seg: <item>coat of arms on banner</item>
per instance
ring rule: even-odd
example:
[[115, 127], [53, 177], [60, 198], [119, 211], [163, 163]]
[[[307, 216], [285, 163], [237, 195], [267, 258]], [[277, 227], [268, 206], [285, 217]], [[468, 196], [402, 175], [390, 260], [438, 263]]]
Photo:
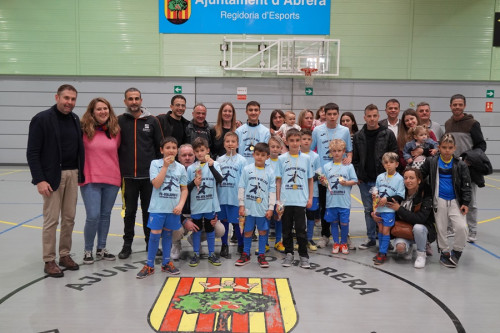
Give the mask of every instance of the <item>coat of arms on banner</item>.
[[222, 278], [218, 277], [206, 278], [182, 277], [170, 277], [166, 281], [149, 315], [149, 323], [156, 332], [284, 332], [290, 332], [297, 323], [297, 315], [294, 299], [288, 279], [284, 278]]
[[182, 24], [186, 22], [189, 18], [191, 14], [191, 0], [164, 0], [165, 16], [170, 23], [177, 24]]

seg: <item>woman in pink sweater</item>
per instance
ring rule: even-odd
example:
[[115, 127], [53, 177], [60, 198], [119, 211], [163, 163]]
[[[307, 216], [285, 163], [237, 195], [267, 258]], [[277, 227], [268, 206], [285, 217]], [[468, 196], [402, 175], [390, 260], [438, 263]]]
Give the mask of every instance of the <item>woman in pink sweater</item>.
[[81, 120], [85, 153], [85, 162], [84, 167], [85, 183], [79, 184], [87, 215], [84, 230], [85, 247], [83, 264], [90, 264], [94, 262], [93, 249], [96, 233], [97, 235], [97, 244], [96, 259], [115, 260], [115, 256], [106, 250], [106, 242], [109, 229], [111, 212], [121, 183], [121, 177], [118, 158], [118, 148], [120, 144], [120, 129], [117, 118], [110, 104], [106, 99], [99, 97], [92, 100], [89, 104], [86, 111]]

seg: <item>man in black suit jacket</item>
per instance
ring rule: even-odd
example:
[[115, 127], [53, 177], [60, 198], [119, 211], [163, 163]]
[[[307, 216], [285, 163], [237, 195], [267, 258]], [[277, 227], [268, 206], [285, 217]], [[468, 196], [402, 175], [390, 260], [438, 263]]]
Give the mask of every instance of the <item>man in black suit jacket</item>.
[[69, 270], [78, 270], [79, 266], [70, 257], [72, 238], [78, 193], [78, 183], [83, 182], [84, 150], [79, 117], [72, 112], [76, 102], [77, 92], [73, 86], [66, 84], [60, 86], [55, 96], [56, 104], [50, 108], [35, 115], [30, 122], [27, 151], [27, 159], [32, 176], [32, 183], [37, 186], [38, 192], [43, 196], [43, 215], [44, 219], [42, 233], [44, 270], [50, 277], [61, 277], [65, 275], [55, 261], [56, 255], [56, 233], [60, 215], [61, 219], [59, 246], [59, 265]]

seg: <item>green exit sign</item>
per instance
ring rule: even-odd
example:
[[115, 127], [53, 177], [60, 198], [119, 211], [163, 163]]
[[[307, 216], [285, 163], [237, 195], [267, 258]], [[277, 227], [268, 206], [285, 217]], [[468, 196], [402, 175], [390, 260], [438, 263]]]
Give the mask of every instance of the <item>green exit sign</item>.
[[489, 98], [494, 98], [494, 90], [487, 90], [486, 93], [486, 97]]
[[305, 90], [305, 95], [308, 96], [312, 96], [313, 94], [313, 88], [309, 87], [306, 87]]
[[182, 86], [174, 86], [174, 93], [177, 94], [181, 94], [182, 92]]

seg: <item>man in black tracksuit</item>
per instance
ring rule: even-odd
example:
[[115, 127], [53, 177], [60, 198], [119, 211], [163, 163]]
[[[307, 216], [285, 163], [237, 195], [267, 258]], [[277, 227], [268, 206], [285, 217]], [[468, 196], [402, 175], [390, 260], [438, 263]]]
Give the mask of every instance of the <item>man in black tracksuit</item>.
[[124, 245], [118, 256], [121, 260], [130, 257], [133, 239], [135, 234], [134, 229], [138, 200], [140, 196], [143, 221], [143, 227], [146, 243], [148, 245], [150, 230], [147, 226], [149, 215], [148, 211], [152, 190], [149, 174], [150, 163], [154, 159], [160, 158], [159, 144], [163, 136], [160, 125], [156, 117], [152, 116], [146, 109], [141, 107], [142, 99], [140, 91], [135, 88], [128, 88], [125, 93], [126, 112], [118, 117], [121, 133], [121, 142], [119, 150], [119, 161], [122, 180], [122, 191], [125, 209], [124, 224]]

